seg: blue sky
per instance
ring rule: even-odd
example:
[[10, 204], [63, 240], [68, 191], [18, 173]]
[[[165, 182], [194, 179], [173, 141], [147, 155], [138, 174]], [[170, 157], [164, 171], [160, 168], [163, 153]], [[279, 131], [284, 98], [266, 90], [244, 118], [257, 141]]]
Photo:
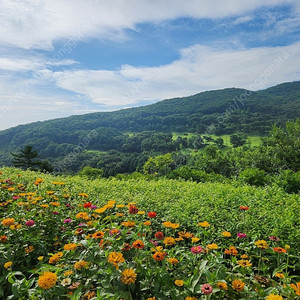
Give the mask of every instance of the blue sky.
[[232, 87], [237, 87], [257, 90], [288, 81], [300, 80], [300, 0], [254, 0], [250, 1], [228, 0], [126, 0], [97, 0], [7, 0], [0, 3], [0, 130], [21, 124], [96, 111], [108, 111], [147, 104], [173, 97], [188, 96], [202, 91]]

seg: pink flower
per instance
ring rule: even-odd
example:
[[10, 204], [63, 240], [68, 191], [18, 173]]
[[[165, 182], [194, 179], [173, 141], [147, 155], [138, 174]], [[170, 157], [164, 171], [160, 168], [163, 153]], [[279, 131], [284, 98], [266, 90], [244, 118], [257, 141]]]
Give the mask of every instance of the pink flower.
[[16, 200], [20, 198], [19, 196], [13, 196], [13, 200]]
[[279, 238], [275, 236], [271, 236], [270, 235], [269, 240], [277, 242], [279, 241]]
[[203, 250], [201, 246], [194, 246], [191, 248], [191, 252], [194, 254], [197, 254], [203, 252]]
[[213, 289], [211, 285], [209, 284], [204, 284], [201, 286], [201, 290], [204, 295], [207, 295], [212, 293]]
[[93, 210], [97, 208], [97, 206], [95, 205], [93, 205], [89, 208]]
[[239, 232], [238, 234], [237, 232], [237, 237], [240, 238], [245, 238], [246, 236], [246, 234]]
[[26, 221], [25, 225], [29, 227], [33, 226], [35, 223], [33, 220], [29, 220], [27, 221]]
[[156, 247], [158, 246], [158, 242], [151, 239], [150, 238], [150, 242]]
[[53, 214], [58, 215], [60, 213], [57, 211], [52, 211]]
[[73, 221], [69, 218], [64, 220], [63, 219], [63, 223], [71, 223]]

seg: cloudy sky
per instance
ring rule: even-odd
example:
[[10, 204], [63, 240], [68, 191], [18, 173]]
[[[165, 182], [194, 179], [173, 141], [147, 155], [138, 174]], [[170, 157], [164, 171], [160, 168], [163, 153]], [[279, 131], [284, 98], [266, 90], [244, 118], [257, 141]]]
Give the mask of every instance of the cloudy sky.
[[21, 124], [71, 115], [99, 111], [109, 111], [121, 108], [144, 105], [168, 98], [191, 95], [202, 91], [230, 87], [240, 87], [255, 90], [262, 89], [282, 82], [300, 80], [300, 0], [254, 0], [250, 1], [232, 0], [51, 0], [0, 0], [0, 130]]

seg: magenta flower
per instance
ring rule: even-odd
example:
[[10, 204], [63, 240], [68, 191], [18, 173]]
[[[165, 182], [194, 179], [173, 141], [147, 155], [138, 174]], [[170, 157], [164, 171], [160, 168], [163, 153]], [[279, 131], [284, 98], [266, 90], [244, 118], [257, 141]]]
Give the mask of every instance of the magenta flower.
[[17, 196], [13, 196], [13, 200], [16, 200], [20, 198], [18, 195]]
[[238, 234], [237, 232], [237, 237], [240, 238], [245, 238], [246, 236], [246, 234], [239, 232]]
[[36, 223], [32, 220], [27, 220], [29, 221], [26, 221], [25, 225], [28, 227], [30, 227], [34, 225]]
[[203, 248], [200, 246], [194, 246], [191, 248], [191, 252], [194, 254], [197, 254], [203, 252]]
[[71, 223], [73, 221], [69, 218], [64, 220], [63, 219], [63, 223]]
[[207, 295], [212, 293], [213, 289], [211, 285], [209, 284], [204, 284], [201, 286], [201, 290], [204, 295]]
[[82, 227], [83, 226], [87, 227], [87, 224], [85, 223], [80, 223], [78, 226]]
[[95, 205], [93, 205], [89, 208], [93, 210], [97, 208], [97, 206]]

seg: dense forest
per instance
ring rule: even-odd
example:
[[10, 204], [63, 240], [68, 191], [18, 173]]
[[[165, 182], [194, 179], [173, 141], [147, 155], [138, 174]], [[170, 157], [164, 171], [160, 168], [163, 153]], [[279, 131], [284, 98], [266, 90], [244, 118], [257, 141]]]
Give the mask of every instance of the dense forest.
[[[166, 100], [151, 105], [112, 112], [81, 115], [41, 122], [37, 122], [8, 129], [0, 132], [0, 164], [12, 165], [14, 156], [26, 145], [30, 145], [38, 152], [43, 168], [51, 172], [60, 173], [64, 172], [75, 173], [86, 167], [90, 167], [102, 170], [102, 175], [107, 177], [125, 173], [131, 173], [137, 171], [143, 173], [162, 173], [151, 166], [157, 164], [155, 157], [171, 154], [171, 163], [163, 173], [173, 172], [171, 176], [176, 177], [176, 171], [179, 167], [194, 166], [207, 173], [214, 173], [227, 177], [237, 176], [241, 171], [249, 167], [256, 167], [267, 172], [275, 169], [266, 162], [267, 157], [259, 158], [267, 148], [252, 148], [247, 141], [247, 135], [265, 136], [269, 134], [273, 123], [283, 127], [286, 122], [300, 117], [300, 82], [294, 82], [281, 84], [265, 90], [254, 92], [235, 88], [205, 92], [193, 96]], [[242, 155], [247, 156], [249, 150], [257, 156], [256, 162], [252, 164], [243, 157], [236, 162], [235, 158]], [[222, 135], [230, 135], [230, 147], [225, 146]], [[272, 159], [273, 152], [268, 150], [268, 159]], [[265, 162], [263, 167], [258, 163], [260, 159]], [[243, 151], [237, 151], [242, 145]], [[148, 159], [155, 159], [151, 163]], [[243, 161], [245, 166], [240, 167]], [[145, 170], [146, 163], [149, 169]], [[266, 139], [262, 142], [266, 145]]]

